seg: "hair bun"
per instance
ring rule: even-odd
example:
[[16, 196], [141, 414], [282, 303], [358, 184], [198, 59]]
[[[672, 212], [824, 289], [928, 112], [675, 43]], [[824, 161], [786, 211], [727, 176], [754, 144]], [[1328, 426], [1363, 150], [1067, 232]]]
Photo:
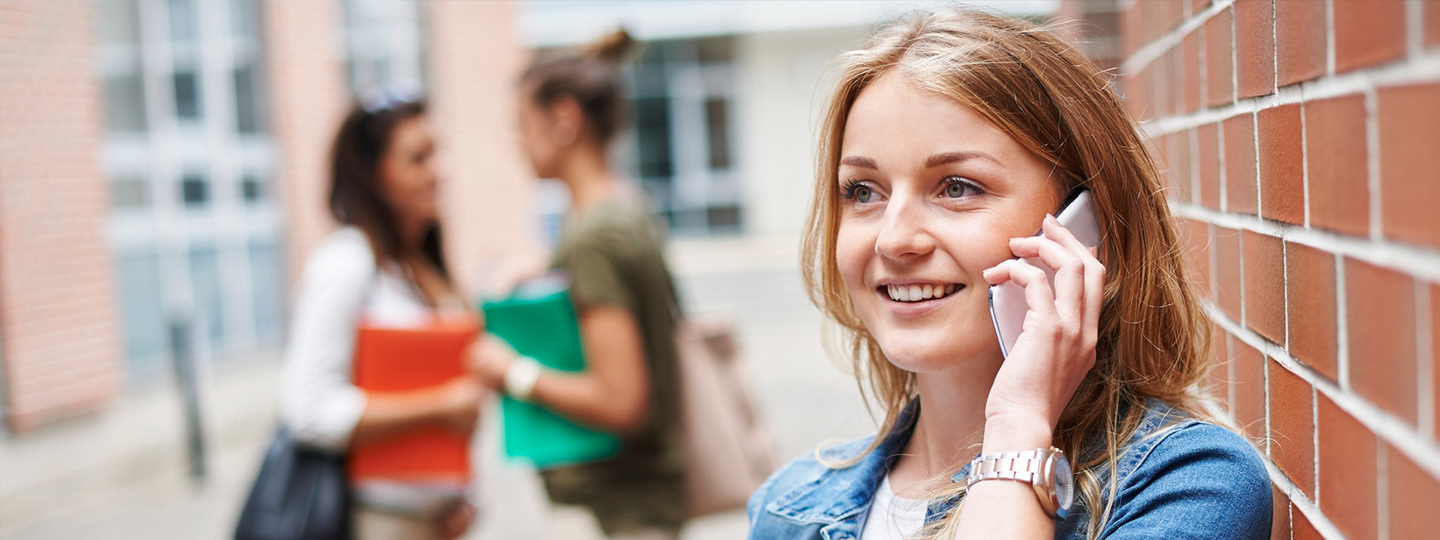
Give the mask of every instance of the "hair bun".
[[638, 43], [625, 29], [620, 28], [594, 41], [583, 48], [583, 53], [598, 59], [619, 64], [627, 60], [631, 53], [638, 49]]

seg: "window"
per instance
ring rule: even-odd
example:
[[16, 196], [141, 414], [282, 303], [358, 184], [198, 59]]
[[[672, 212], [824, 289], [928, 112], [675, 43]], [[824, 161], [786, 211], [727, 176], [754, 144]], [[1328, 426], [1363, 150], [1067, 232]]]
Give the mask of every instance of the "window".
[[222, 318], [223, 306], [219, 266], [215, 246], [199, 245], [191, 248], [189, 252], [189, 266], [193, 305], [191, 324], [204, 324], [203, 332], [211, 344], [218, 344], [226, 334]]
[[204, 176], [197, 173], [187, 173], [182, 177], [181, 188], [182, 200], [185, 206], [190, 207], [204, 206], [209, 201], [209, 194], [208, 183]]
[[684, 234], [715, 234], [739, 232], [743, 224], [743, 209], [733, 141], [734, 39], [722, 36], [702, 39], [651, 42], [646, 44], [641, 58], [630, 72], [634, 135], [633, 160], [635, 171], [657, 211], [666, 218], [672, 230]]
[[105, 76], [103, 84], [104, 88], [106, 123], [110, 131], [123, 132], [143, 131], [147, 129], [146, 113], [142, 80], [139, 73], [122, 73]]
[[245, 203], [253, 205], [258, 203], [265, 199], [264, 185], [260, 179], [252, 173], [247, 172], [242, 176], [241, 187], [241, 195]]
[[164, 367], [164, 360], [169, 350], [167, 322], [165, 317], [159, 260], [152, 249], [120, 253], [117, 262], [121, 293], [121, 310], [123, 321], [126, 353], [130, 360], [129, 370], [133, 376], [142, 377]]
[[253, 66], [245, 65], [236, 67], [233, 72], [234, 91], [236, 108], [236, 127], [238, 132], [245, 134], [252, 134], [261, 131], [261, 119], [258, 105], [259, 91]]
[[283, 279], [278, 247], [274, 243], [256, 242], [249, 245], [250, 274], [252, 282], [251, 293], [253, 300], [254, 327], [258, 338], [265, 340], [279, 339], [282, 329], [282, 287]]
[[175, 111], [178, 118], [189, 120], [197, 120], [201, 117], [200, 92], [198, 74], [192, 71], [178, 71], [172, 75], [175, 101]]
[[148, 206], [150, 201], [149, 188], [149, 182], [142, 176], [135, 176], [127, 175], [114, 178], [110, 184], [110, 198], [112, 208], [129, 210], [142, 209]]

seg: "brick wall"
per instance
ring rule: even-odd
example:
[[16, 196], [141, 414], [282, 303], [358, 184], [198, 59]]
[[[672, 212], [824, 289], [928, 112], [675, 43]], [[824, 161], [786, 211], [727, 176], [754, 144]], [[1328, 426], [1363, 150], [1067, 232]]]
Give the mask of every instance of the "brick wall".
[[0, 144], [0, 336], [5, 380], [6, 420], [11, 429], [25, 430], [45, 422], [92, 410], [115, 395], [121, 383], [121, 343], [112, 260], [105, 234], [108, 214], [107, 186], [100, 162], [102, 119], [99, 90], [95, 77], [92, 21], [94, 9], [91, 2], [57, 2], [42, 0], [15, 0], [0, 3]]
[[1440, 3], [1412, 0], [1120, 1], [1122, 45], [1121, 88], [1165, 164], [1167, 189], [1216, 321], [1215, 390], [1227, 411], [1269, 458], [1277, 496], [1275, 538], [1405, 539], [1434, 537], [1440, 529], [1440, 449], [1437, 439], [1440, 333], [1440, 148]]
[[446, 0], [427, 2], [430, 24], [429, 49], [431, 121], [439, 143], [437, 154], [442, 180], [442, 208], [450, 268], [461, 287], [471, 286], [488, 261], [508, 255], [538, 250], [537, 231], [531, 226], [535, 210], [533, 177], [516, 141], [515, 128], [515, 82], [528, 57], [515, 32], [516, 6], [511, 2], [478, 2]]
[[346, 85], [341, 43], [342, 6], [339, 0], [298, 2], [267, 2], [264, 6], [264, 30], [268, 75], [271, 124], [281, 162], [277, 182], [285, 211], [285, 230], [289, 283], [295, 281], [309, 251], [335, 226], [328, 212], [329, 168], [329, 149], [352, 99]]

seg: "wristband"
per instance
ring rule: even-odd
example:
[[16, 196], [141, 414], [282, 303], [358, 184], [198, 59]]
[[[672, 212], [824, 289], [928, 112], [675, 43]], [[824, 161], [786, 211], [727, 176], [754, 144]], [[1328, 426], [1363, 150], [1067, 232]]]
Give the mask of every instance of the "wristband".
[[504, 375], [504, 384], [505, 392], [514, 399], [525, 402], [529, 402], [537, 382], [543, 370], [541, 364], [533, 358], [522, 356], [517, 356], [507, 369]]

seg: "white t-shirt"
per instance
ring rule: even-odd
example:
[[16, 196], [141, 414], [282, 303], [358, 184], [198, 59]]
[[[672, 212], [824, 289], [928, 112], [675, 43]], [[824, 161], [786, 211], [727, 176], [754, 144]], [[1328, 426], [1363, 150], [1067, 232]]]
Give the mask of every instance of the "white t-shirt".
[[888, 474], [876, 491], [859, 540], [900, 540], [912, 537], [923, 527], [927, 511], [927, 503], [923, 500], [909, 499], [896, 496], [891, 485]]

